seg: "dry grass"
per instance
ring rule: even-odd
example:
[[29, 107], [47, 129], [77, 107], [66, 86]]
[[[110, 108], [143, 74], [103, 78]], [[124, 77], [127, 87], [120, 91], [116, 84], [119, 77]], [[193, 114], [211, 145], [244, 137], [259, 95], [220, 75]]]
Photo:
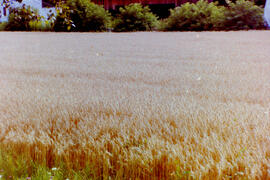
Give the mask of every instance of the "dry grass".
[[244, 32], [163, 33], [83, 34], [31, 33], [0, 33], [0, 145], [3, 152], [9, 152], [14, 160], [22, 156], [29, 175], [32, 169], [26, 165], [31, 162], [44, 164], [50, 168], [62, 166], [66, 173], [73, 171], [80, 172], [84, 169], [88, 168], [84, 177], [123, 179], [193, 179], [270, 179], [270, 60], [270, 31], [248, 31]]

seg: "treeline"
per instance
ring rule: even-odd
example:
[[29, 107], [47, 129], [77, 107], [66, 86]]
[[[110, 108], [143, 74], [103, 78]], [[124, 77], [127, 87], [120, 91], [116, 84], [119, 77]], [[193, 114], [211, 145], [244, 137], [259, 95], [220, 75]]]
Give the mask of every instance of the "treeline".
[[8, 31], [46, 31], [69, 32], [89, 32], [93, 31], [97, 32], [108, 31], [120, 32], [133, 31], [203, 31], [234, 30], [263, 29], [265, 28], [265, 23], [263, 17], [263, 8], [255, 4], [251, 1], [245, 0], [238, 0], [234, 2], [228, 1], [226, 6], [220, 5], [216, 2], [209, 3], [208, 1], [201, 0], [196, 3], [186, 3], [179, 7], [170, 10], [170, 15], [168, 18], [159, 20], [157, 16], [151, 12], [150, 8], [136, 3], [120, 8], [118, 13], [113, 16], [101, 6], [94, 3], [88, 0], [68, 0], [63, 3], [59, 3], [56, 7], [56, 15], [52, 14], [46, 19], [38, 14], [38, 11], [28, 6], [23, 6], [20, 8], [10, 9], [10, 13], [8, 22], [0, 24], [0, 29]]

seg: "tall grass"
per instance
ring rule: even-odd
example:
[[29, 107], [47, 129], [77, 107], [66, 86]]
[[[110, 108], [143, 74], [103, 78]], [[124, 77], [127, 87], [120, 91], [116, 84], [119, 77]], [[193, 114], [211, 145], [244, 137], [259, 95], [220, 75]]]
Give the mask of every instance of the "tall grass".
[[0, 173], [4, 178], [61, 179], [176, 179], [269, 179], [270, 135], [269, 109], [270, 97], [269, 50], [266, 45], [270, 43], [267, 38], [268, 32], [252, 32], [184, 33], [76, 34], [31, 33], [0, 33], [1, 46], [0, 61]]

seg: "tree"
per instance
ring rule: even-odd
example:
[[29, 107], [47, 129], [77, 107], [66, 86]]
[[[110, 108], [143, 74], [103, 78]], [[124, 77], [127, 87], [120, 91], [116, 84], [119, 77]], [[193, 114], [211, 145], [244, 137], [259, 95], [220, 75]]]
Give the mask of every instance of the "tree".
[[9, 16], [7, 25], [5, 26], [5, 30], [12, 31], [27, 31], [31, 30], [30, 25], [29, 26], [30, 21], [36, 21], [41, 19], [41, 17], [39, 15], [37, 10], [35, 9], [33, 9], [29, 6], [23, 5], [22, 7], [16, 8], [10, 8], [10, 14]]
[[90, 0], [67, 0], [67, 2], [60, 4], [58, 10], [54, 27], [55, 31], [86, 31], [84, 32], [91, 31], [102, 31], [106, 30], [109, 24], [110, 20], [110, 15], [108, 11], [107, 11], [101, 6], [89, 1]]

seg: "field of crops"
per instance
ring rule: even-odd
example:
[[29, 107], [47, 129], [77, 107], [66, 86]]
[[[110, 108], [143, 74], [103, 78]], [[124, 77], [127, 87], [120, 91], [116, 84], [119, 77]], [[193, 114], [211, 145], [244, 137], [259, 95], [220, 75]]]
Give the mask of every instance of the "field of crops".
[[106, 33], [0, 33], [0, 178], [11, 179], [50, 179], [171, 179], [265, 179], [270, 178], [270, 31], [244, 31], [242, 32], [184, 32]]

